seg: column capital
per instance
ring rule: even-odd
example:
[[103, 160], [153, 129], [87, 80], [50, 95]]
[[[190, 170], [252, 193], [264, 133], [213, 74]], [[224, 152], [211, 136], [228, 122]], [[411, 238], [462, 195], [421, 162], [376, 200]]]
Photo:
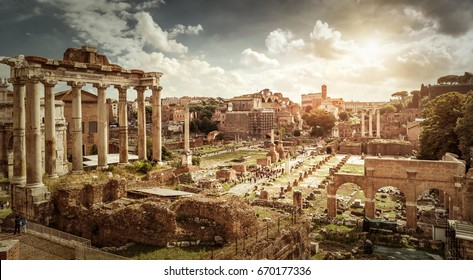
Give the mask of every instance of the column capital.
[[94, 87], [100, 90], [104, 90], [108, 88], [109, 86], [108, 84], [102, 83], [94, 83], [93, 86]]
[[58, 81], [54, 79], [45, 79], [47, 78], [41, 80], [41, 81], [45, 87], [55, 87], [53, 86], [57, 85]]
[[114, 88], [118, 90], [119, 92], [123, 92], [123, 91], [125, 92], [131, 87], [128, 85], [114, 85]]
[[14, 78], [10, 78], [9, 77], [8, 82], [14, 85], [25, 85], [26, 81], [27, 80], [22, 77], [12, 77]]
[[154, 91], [156, 91], [161, 92], [163, 88], [162, 86], [153, 86], [150, 88]]
[[143, 86], [135, 86], [134, 89], [139, 92], [143, 92], [149, 87]]
[[70, 81], [66, 83], [68, 84], [66, 85], [68, 85], [73, 88], [79, 88], [79, 89], [83, 87], [86, 84], [83, 82], [74, 81]]

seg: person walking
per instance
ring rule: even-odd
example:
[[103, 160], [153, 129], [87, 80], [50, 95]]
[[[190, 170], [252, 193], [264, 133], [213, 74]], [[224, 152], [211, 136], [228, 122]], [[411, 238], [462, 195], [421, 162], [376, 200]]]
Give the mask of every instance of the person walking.
[[21, 218], [20, 224], [23, 232], [26, 234], [27, 232], [27, 227], [26, 229], [27, 222], [26, 218]]
[[14, 221], [14, 232], [13, 236], [14, 235], [18, 232], [18, 234], [20, 234], [20, 230], [21, 220], [20, 216], [17, 215]]

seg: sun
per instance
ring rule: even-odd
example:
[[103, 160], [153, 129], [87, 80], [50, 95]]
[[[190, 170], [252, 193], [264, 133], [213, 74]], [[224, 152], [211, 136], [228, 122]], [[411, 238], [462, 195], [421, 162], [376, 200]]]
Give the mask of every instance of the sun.
[[380, 59], [382, 49], [377, 41], [371, 40], [364, 43], [366, 44], [360, 45], [358, 52], [359, 56], [364, 60], [371, 61]]

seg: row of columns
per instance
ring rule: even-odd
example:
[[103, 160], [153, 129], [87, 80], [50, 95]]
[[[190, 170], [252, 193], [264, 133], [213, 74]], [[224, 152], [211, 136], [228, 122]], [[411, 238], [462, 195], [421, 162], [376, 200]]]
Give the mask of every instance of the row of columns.
[[[13, 159], [13, 169], [12, 184], [34, 187], [43, 186], [42, 179], [42, 154], [40, 106], [41, 90], [41, 82], [44, 86], [45, 128], [45, 172], [52, 177], [57, 177], [56, 164], [55, 102], [53, 89], [58, 81], [41, 79], [35, 76], [26, 78], [13, 78], [9, 80], [13, 85]], [[79, 172], [83, 171], [82, 136], [82, 112], [81, 89], [85, 84], [81, 82], [67, 82], [72, 89], [72, 123], [71, 130], [73, 146], [72, 151], [72, 172]], [[98, 96], [97, 112], [98, 118], [98, 168], [102, 169], [108, 166], [108, 117], [106, 107], [106, 99], [105, 92], [109, 85], [97, 83], [93, 86], [97, 88]], [[114, 86], [119, 92], [119, 123], [120, 163], [128, 163], [128, 128], [126, 98], [126, 92], [129, 86]], [[153, 98], [153, 159], [161, 162], [161, 87], [152, 86]], [[144, 96], [145, 87], [135, 87], [138, 93], [138, 149], [139, 159], [146, 159], [146, 130]]]
[[[368, 137], [373, 137], [373, 111], [368, 111], [368, 118], [369, 116], [368, 125]], [[378, 108], [376, 111], [376, 138], [381, 138], [380, 133], [381, 129], [380, 128], [380, 111]], [[365, 113], [363, 110], [361, 113], [361, 136], [365, 138], [366, 133], [365, 128]]]

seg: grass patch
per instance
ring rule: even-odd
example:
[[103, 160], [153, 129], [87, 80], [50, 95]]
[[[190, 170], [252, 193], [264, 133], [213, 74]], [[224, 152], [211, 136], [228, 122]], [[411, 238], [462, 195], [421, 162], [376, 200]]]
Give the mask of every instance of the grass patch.
[[11, 209], [12, 208], [7, 208], [9, 209], [1, 209], [0, 212], [0, 219], [4, 219], [5, 218], [12, 212]]
[[264, 151], [246, 150], [239, 150], [234, 152], [227, 152], [206, 157], [201, 158], [201, 167], [205, 168], [206, 167], [211, 167], [215, 165], [234, 165], [239, 163], [232, 162], [233, 159], [237, 159], [247, 157], [245, 161], [241, 164], [252, 165], [256, 164], [256, 159], [264, 156], [268, 153]]
[[346, 164], [342, 166], [340, 170], [340, 173], [360, 174], [363, 175], [364, 173], [364, 165]]
[[122, 251], [114, 251], [113, 253], [129, 258], [137, 260], [200, 260], [204, 255], [207, 251], [205, 247], [195, 246], [185, 248], [175, 247], [176, 248], [159, 247], [141, 244], [135, 244]]

